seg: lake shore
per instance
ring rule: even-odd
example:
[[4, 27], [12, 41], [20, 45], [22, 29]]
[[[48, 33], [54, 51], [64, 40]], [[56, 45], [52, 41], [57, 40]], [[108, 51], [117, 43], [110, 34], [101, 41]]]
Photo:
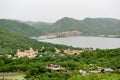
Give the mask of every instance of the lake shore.
[[120, 48], [120, 44], [119, 41], [120, 43], [120, 38], [112, 38], [104, 37], [100, 37], [94, 36], [96, 37], [90, 36], [74, 36], [70, 37], [65, 37], [59, 38], [45, 39], [36, 38], [38, 41], [47, 42], [55, 44], [61, 44], [75, 47], [86, 48], [90, 48], [91, 47], [95, 49], [99, 48], [100, 49], [111, 49]]

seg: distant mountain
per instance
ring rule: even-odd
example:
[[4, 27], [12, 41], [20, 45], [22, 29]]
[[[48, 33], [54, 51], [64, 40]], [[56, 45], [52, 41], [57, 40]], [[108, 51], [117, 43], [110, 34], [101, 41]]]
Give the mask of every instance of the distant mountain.
[[120, 35], [120, 20], [116, 19], [108, 18], [86, 18], [83, 20], [79, 20], [67, 17], [65, 17], [59, 20], [53, 24], [51, 25], [50, 30], [52, 32], [61, 32], [71, 30], [78, 30], [82, 32], [81, 36], [82, 35], [93, 35], [91, 36], [98, 35]]
[[120, 20], [111, 18], [86, 18], [83, 20], [79, 20], [67, 17], [65, 17], [59, 20], [54, 23], [40, 22], [27, 21], [13, 20], [4, 19], [0, 19], [0, 28], [4, 28], [17, 33], [31, 37], [32, 36], [37, 36], [44, 35], [46, 33], [60, 32], [72, 30], [77, 30], [81, 32], [81, 35], [95, 36], [102, 35], [106, 35], [104, 36], [111, 35], [120, 35]]
[[79, 22], [80, 21], [72, 18], [65, 17], [59, 20], [55, 23], [52, 25], [51, 24], [50, 30], [51, 28], [51, 32], [60, 32], [74, 29], [78, 29]]
[[17, 33], [28, 36], [38, 36], [42, 33], [40, 31], [32, 27], [31, 26], [24, 23], [13, 20], [1, 19], [0, 20], [0, 28], [4, 28]]
[[41, 32], [42, 32], [43, 35], [45, 32], [49, 32], [50, 27], [53, 23], [42, 22], [38, 22], [26, 21], [27, 22], [23, 22], [35, 28]]

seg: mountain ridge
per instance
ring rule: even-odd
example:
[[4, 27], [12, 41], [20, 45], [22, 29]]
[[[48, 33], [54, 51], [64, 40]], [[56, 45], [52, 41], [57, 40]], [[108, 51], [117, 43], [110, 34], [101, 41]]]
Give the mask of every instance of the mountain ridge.
[[72, 19], [74, 18], [72, 18], [65, 17], [57, 21], [52, 25], [51, 26], [50, 28], [52, 32], [61, 32], [69, 30], [74, 30], [72, 29], [78, 30], [82, 32], [82, 35], [88, 35], [92, 36], [97, 35], [120, 35], [120, 21], [119, 19], [109, 18], [86, 18], [82, 20]]
[[68, 17], [64, 17], [60, 19], [53, 23], [43, 22], [36, 21], [38, 22], [28, 21], [13, 20], [5, 19], [0, 19], [0, 28], [4, 28], [17, 33], [31, 37], [35, 36], [46, 35], [44, 34], [49, 33], [62, 32], [72, 30], [77, 30], [81, 32], [82, 32], [81, 36], [93, 36], [106, 35], [104, 36], [111, 35], [120, 35], [120, 21], [119, 19], [111, 18], [88, 18], [88, 17], [82, 20], [80, 20]]

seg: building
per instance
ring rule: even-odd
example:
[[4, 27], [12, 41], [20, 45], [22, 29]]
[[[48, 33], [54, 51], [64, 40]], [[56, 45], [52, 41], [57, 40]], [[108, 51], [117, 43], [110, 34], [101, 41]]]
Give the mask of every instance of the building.
[[112, 72], [115, 71], [111, 68], [104, 68], [104, 72]]
[[58, 53], [60, 53], [60, 50], [56, 48], [55, 47], [55, 52]]
[[67, 49], [69, 50], [64, 50], [64, 53], [67, 54], [71, 55], [75, 54], [79, 54], [83, 52], [83, 50], [73, 50]]
[[62, 32], [62, 36], [68, 37], [69, 36], [78, 36], [82, 33], [79, 31], [75, 30], [72, 30], [68, 31]]
[[86, 76], [87, 74], [87, 72], [83, 70], [79, 70], [79, 71], [81, 75]]
[[47, 38], [51, 37], [53, 38], [56, 37], [65, 37], [74, 36], [78, 36], [82, 33], [80, 31], [76, 30], [71, 30], [62, 32], [51, 33], [47, 33], [45, 34], [49, 37]]
[[26, 57], [33, 58], [37, 56], [38, 50], [36, 50], [36, 51], [31, 48], [28, 50], [24, 50], [26, 51], [22, 52], [18, 49], [17, 53], [15, 54], [19, 57]]
[[45, 68], [52, 70], [59, 71], [65, 70], [66, 69], [59, 66], [61, 65], [57, 65], [51, 64]]

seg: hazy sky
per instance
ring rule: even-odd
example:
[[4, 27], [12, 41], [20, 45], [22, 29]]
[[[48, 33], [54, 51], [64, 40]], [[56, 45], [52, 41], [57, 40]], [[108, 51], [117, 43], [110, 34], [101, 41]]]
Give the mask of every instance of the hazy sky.
[[120, 19], [120, 0], [0, 0], [0, 18], [13, 19], [25, 20], [38, 21], [54, 22], [59, 19], [63, 17], [70, 17], [78, 19], [84, 19], [86, 17], [92, 17], [90, 18], [101, 17], [116, 18]]

